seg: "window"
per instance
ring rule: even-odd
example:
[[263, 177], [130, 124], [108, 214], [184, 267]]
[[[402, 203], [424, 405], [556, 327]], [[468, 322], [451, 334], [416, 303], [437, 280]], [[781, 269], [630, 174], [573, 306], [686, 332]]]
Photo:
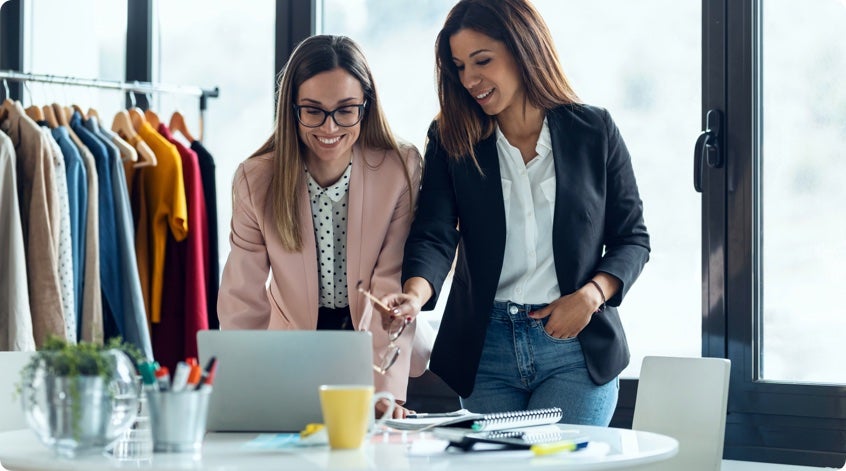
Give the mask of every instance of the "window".
[[[158, 2], [155, 17], [158, 22], [157, 46], [159, 53], [154, 70], [158, 71], [156, 79], [164, 83], [200, 86], [204, 88], [220, 87], [220, 96], [209, 101], [203, 131], [203, 144], [215, 156], [218, 200], [218, 227], [221, 269], [229, 252], [229, 222], [231, 218], [231, 192], [232, 178], [238, 165], [257, 149], [272, 134], [274, 115], [274, 62], [275, 2], [271, 0], [257, 0], [244, 3], [223, 1], [189, 0], [177, 2]], [[161, 94], [153, 104], [163, 120], [168, 122], [173, 111], [178, 110], [184, 115], [189, 128], [196, 138], [199, 133], [199, 106], [197, 97]]]
[[763, 287], [762, 313], [761, 378], [767, 380], [846, 384], [846, 369], [842, 368], [843, 344], [846, 339], [846, 316], [835, 307], [833, 295], [843, 289], [843, 266], [846, 262], [846, 218], [842, 217], [846, 191], [841, 179], [846, 172], [843, 150], [846, 146], [846, 93], [841, 79], [846, 76], [846, 42], [840, 39], [846, 26], [846, 3], [834, 0], [823, 0], [800, 5], [783, 1], [766, 1], [762, 7], [762, 96], [763, 146], [761, 159]]
[[[653, 247], [651, 260], [620, 310], [632, 352], [632, 361], [624, 376], [637, 377], [642, 357], [648, 354], [695, 356], [701, 355], [699, 199], [690, 186], [691, 163], [688, 156], [699, 125], [697, 117], [700, 104], [700, 6], [696, 3], [671, 0], [629, 1], [582, 1], [536, 0], [535, 4], [551, 28], [566, 73], [584, 102], [609, 108], [632, 154]], [[454, 1], [402, 2], [323, 0], [323, 33], [348, 35], [361, 44], [369, 61], [390, 122], [395, 132], [422, 150], [427, 128], [438, 109], [434, 71], [434, 40]], [[436, 321], [446, 299], [446, 291], [433, 315]]]
[[[127, 11], [126, 2], [106, 0], [85, 0], [70, 2], [59, 0], [31, 0], [23, 2], [24, 20], [24, 71], [36, 74], [48, 74], [92, 79], [123, 80], [126, 51], [126, 31]], [[39, 106], [55, 102], [65, 105], [76, 103], [85, 109], [89, 107], [110, 112], [123, 107], [124, 96], [117, 91], [38, 83], [27, 83], [24, 88], [25, 93], [24, 106], [34, 104]]]
[[703, 302], [707, 328], [703, 337], [723, 346], [732, 364], [725, 456], [732, 459], [757, 460], [827, 467], [843, 467], [846, 446], [843, 437], [845, 385], [838, 348], [844, 337], [836, 305], [842, 275], [838, 269], [846, 259], [841, 233], [844, 227], [838, 205], [844, 194], [836, 179], [843, 166], [838, 157], [844, 143], [843, 112], [844, 96], [838, 85], [845, 66], [842, 41], [834, 39], [846, 23], [846, 5], [840, 0], [822, 0], [811, 4], [782, 0], [704, 1], [703, 61], [709, 65], [704, 74], [703, 110], [723, 110], [727, 127], [721, 142], [726, 165], [706, 170], [703, 181], [704, 259]]

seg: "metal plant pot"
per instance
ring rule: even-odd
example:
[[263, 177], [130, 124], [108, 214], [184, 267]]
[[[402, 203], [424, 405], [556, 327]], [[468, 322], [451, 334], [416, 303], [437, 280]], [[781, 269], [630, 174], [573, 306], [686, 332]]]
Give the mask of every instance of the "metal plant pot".
[[113, 374], [104, 376], [59, 376], [50, 370], [49, 359], [43, 360], [24, 382], [22, 390], [22, 403], [27, 422], [44, 444], [61, 456], [72, 457], [82, 454], [101, 452], [131, 426], [137, 413], [138, 393], [134, 377], [134, 367], [125, 354], [116, 350], [102, 351], [115, 366]]

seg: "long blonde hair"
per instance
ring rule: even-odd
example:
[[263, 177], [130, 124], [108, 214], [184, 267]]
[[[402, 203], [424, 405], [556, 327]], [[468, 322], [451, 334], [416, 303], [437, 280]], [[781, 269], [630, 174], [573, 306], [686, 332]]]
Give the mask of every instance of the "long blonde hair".
[[347, 36], [318, 35], [307, 38], [296, 47], [280, 75], [278, 85], [276, 120], [273, 134], [251, 157], [271, 153], [273, 158], [273, 173], [271, 180], [269, 197], [272, 202], [275, 227], [286, 250], [296, 252], [302, 249], [301, 223], [299, 219], [300, 191], [304, 182], [305, 148], [298, 135], [298, 124], [293, 109], [300, 85], [315, 75], [340, 67], [357, 79], [361, 84], [367, 104], [361, 124], [359, 143], [362, 147], [390, 151], [399, 158], [406, 173], [406, 178], [410, 188], [411, 180], [397, 143], [383, 113], [369, 66], [359, 46]]
[[476, 144], [493, 133], [496, 125], [495, 118], [484, 113], [462, 84], [452, 57], [450, 38], [461, 30], [470, 29], [503, 43], [517, 64], [528, 102], [541, 109], [549, 110], [561, 105], [578, 103], [578, 98], [562, 69], [551, 35], [541, 15], [527, 0], [461, 0], [452, 8], [436, 40], [436, 72], [439, 98], [441, 110], [436, 119], [440, 142], [453, 159], [471, 158], [479, 169], [474, 150]]

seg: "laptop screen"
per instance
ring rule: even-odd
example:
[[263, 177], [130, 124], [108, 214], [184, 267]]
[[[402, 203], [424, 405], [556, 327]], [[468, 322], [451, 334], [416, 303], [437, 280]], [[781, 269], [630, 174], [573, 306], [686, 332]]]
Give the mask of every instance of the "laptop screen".
[[347, 331], [211, 330], [198, 332], [200, 363], [205, 364], [211, 356], [218, 358], [207, 421], [207, 431], [255, 432], [299, 432], [309, 423], [322, 423], [318, 387], [323, 384], [373, 384], [373, 351], [371, 334], [367, 332]]

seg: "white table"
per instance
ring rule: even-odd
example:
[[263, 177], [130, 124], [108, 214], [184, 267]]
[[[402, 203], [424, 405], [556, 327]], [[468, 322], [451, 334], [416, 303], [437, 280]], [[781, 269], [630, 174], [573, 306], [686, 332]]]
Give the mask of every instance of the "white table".
[[331, 451], [325, 446], [272, 449], [252, 449], [244, 445], [254, 439], [258, 434], [208, 434], [205, 439], [201, 458], [195, 459], [189, 455], [171, 454], [156, 454], [152, 460], [137, 462], [121, 462], [102, 455], [87, 456], [70, 459], [58, 458], [38, 441], [34, 433], [28, 430], [0, 433], [0, 463], [10, 471], [49, 470], [82, 470], [91, 471], [123, 469], [188, 470], [349, 470], [403, 470], [490, 471], [523, 469], [576, 470], [618, 469], [669, 459], [677, 453], [678, 443], [675, 439], [658, 434], [613, 428], [561, 425], [564, 429], [579, 429], [579, 434], [589, 436], [591, 443], [585, 451], [574, 453], [566, 453], [537, 457], [528, 451], [438, 452], [422, 455], [410, 455], [411, 442], [417, 440], [414, 450], [435, 442], [425, 441], [431, 434], [396, 433], [375, 436], [358, 451]]

